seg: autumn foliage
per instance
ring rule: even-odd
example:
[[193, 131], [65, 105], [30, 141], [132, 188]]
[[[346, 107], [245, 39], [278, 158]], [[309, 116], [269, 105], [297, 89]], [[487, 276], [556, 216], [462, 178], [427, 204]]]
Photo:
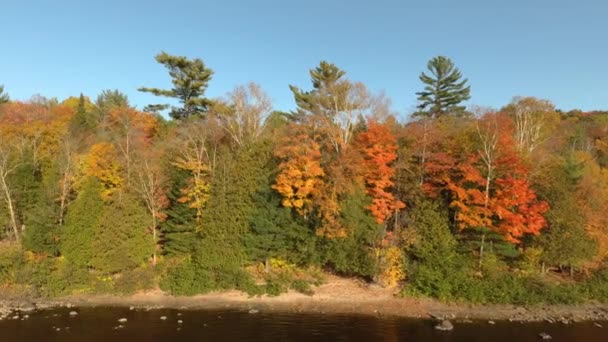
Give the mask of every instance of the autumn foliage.
[[388, 128], [388, 127], [372, 121], [368, 125], [367, 131], [359, 134], [357, 140], [360, 149], [364, 157], [363, 165], [364, 173], [364, 177], [368, 193], [372, 199], [372, 203], [368, 208], [378, 223], [382, 223], [394, 212], [405, 207], [405, 204], [397, 199], [391, 191], [394, 184], [393, 178], [395, 174], [395, 170], [391, 165], [397, 158], [397, 146], [395, 138]]

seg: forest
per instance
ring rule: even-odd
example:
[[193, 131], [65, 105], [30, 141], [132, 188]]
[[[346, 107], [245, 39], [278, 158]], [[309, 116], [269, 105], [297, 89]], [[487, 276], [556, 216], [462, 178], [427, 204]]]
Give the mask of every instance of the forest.
[[29, 101], [12, 101], [8, 84], [0, 92], [0, 297], [55, 297], [76, 294], [128, 294], [158, 288], [171, 295], [191, 295], [234, 288], [253, 295], [276, 295], [292, 289], [309, 295], [328, 273], [389, 287], [404, 296], [428, 296], [443, 300], [482, 303], [577, 303], [608, 300], [608, 111], [559, 110], [550, 101], [521, 95], [498, 109], [465, 105], [474, 89], [449, 57], [433, 57], [420, 75], [417, 110], [404, 120], [394, 112], [386, 95], [376, 94], [335, 65], [325, 61], [309, 70], [311, 85], [306, 89], [290, 86], [297, 107], [289, 112], [275, 111], [268, 95], [255, 82], [237, 87], [221, 98], [207, 98], [205, 92], [215, 73], [200, 59], [159, 53], [155, 60], [168, 71], [167, 88], [139, 88], [168, 102], [136, 109], [120, 90], [105, 90], [93, 99], [82, 94], [62, 100], [35, 95]]

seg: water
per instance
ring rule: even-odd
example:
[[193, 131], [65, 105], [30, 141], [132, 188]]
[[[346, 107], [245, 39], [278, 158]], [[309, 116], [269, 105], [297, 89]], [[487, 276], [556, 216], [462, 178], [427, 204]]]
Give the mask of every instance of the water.
[[[57, 341], [100, 341], [109, 342], [160, 341], [406, 341], [410, 342], [425, 341], [460, 342], [490, 341], [495, 342], [517, 342], [540, 341], [539, 333], [547, 332], [554, 338], [550, 341], [608, 341], [608, 322], [603, 322], [604, 328], [600, 328], [589, 322], [570, 325], [537, 323], [517, 323], [501, 322], [491, 325], [486, 322], [466, 323], [455, 323], [455, 329], [450, 332], [441, 332], [433, 330], [433, 322], [426, 320], [343, 315], [295, 314], [263, 313], [251, 314], [242, 311], [130, 310], [126, 308], [78, 308], [79, 316], [69, 317], [69, 309], [56, 309], [29, 313], [30, 318], [26, 320], [0, 320], [0, 342]], [[120, 324], [117, 320], [123, 317], [128, 319], [123, 329], [114, 329]], [[168, 317], [164, 322], [161, 316]], [[184, 322], [178, 325], [180, 318]]]

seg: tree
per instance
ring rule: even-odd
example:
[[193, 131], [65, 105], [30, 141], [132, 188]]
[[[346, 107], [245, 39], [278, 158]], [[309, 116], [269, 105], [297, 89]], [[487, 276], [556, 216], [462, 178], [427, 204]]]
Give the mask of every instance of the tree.
[[214, 132], [213, 127], [208, 124], [208, 120], [197, 119], [190, 122], [186, 125], [182, 125], [177, 128], [173, 143], [174, 156], [171, 161], [173, 166], [180, 170], [184, 170], [190, 172], [190, 177], [184, 187], [180, 189], [182, 196], [177, 200], [183, 203], [187, 203], [189, 207], [196, 210], [196, 221], [199, 225], [203, 210], [209, 198], [209, 179], [215, 169], [215, 165], [217, 158], [217, 150], [218, 146], [213, 139]]
[[319, 150], [319, 145], [306, 134], [298, 131], [298, 127], [294, 126], [292, 131], [285, 136], [283, 143], [279, 146], [275, 152], [275, 156], [283, 160], [279, 165], [280, 171], [276, 178], [273, 188], [283, 197], [282, 205], [289, 208], [294, 208], [301, 215], [305, 217], [311, 212], [315, 197], [319, 195], [319, 190], [323, 183], [323, 178], [324, 172], [320, 165], [321, 154]]
[[358, 135], [357, 140], [364, 156], [364, 176], [367, 188], [367, 193], [372, 199], [372, 203], [368, 208], [375, 218], [377, 223], [384, 223], [386, 219], [396, 211], [405, 207], [404, 203], [395, 198], [393, 194], [389, 192], [390, 188], [394, 186], [395, 169], [391, 165], [397, 158], [397, 147], [395, 138], [386, 126], [372, 121], [368, 125], [367, 131], [363, 132]]
[[183, 189], [187, 188], [190, 178], [190, 172], [177, 168], [172, 168], [169, 174], [171, 177], [170, 183], [171, 183], [170, 189], [167, 194], [168, 204], [168, 208], [164, 211], [167, 216], [165, 221], [161, 222], [160, 228], [162, 233], [163, 245], [163, 253], [170, 256], [182, 257], [191, 255], [194, 251], [199, 241], [198, 228], [198, 221], [197, 211], [188, 204], [181, 200], [183, 197]]
[[343, 77], [346, 73], [333, 64], [323, 61], [314, 69], [310, 70], [311, 80], [314, 88], [310, 91], [303, 91], [294, 86], [289, 86], [292, 92], [298, 108], [295, 115], [299, 120], [307, 124], [317, 131], [321, 140], [325, 140], [334, 150], [337, 155], [349, 144], [353, 137], [357, 125], [363, 121], [365, 117], [371, 117], [379, 107], [386, 107], [386, 103], [372, 97], [366, 87], [361, 82], [353, 82]]
[[260, 137], [264, 131], [266, 121], [272, 110], [272, 105], [269, 97], [256, 83], [250, 83], [246, 86], [240, 86], [228, 95], [228, 99], [225, 104], [221, 103], [215, 106], [217, 113], [222, 121], [223, 128], [232, 139], [237, 146], [243, 147], [256, 142]]
[[10, 101], [9, 95], [8, 94], [4, 92], [4, 86], [2, 85], [0, 85], [0, 104], [6, 103]]
[[166, 182], [166, 177], [161, 166], [154, 162], [157, 159], [154, 153], [156, 151], [153, 147], [151, 152], [143, 155], [137, 166], [137, 177], [135, 183], [135, 188], [140, 197], [143, 201], [150, 215], [150, 229], [152, 232], [152, 239], [154, 247], [153, 254], [153, 265], [156, 266], [157, 262], [157, 249], [158, 245], [157, 232], [159, 223], [165, 220], [167, 216], [163, 211], [169, 203], [165, 192]]
[[298, 218], [294, 217], [290, 209], [280, 206], [280, 197], [268, 187], [267, 190], [263, 190], [253, 196], [255, 207], [249, 226], [249, 231], [244, 238], [244, 244], [250, 259], [254, 261], [264, 261], [268, 271], [268, 262], [270, 258], [279, 258], [299, 264], [307, 262], [313, 253], [314, 234]]
[[129, 107], [129, 101], [127, 95], [123, 93], [118, 90], [111, 90], [107, 89], [102, 91], [98, 96], [95, 102], [98, 109], [101, 113], [106, 114], [111, 110], [115, 108], [122, 108]]
[[98, 143], [93, 145], [86, 156], [83, 167], [83, 171], [86, 176], [92, 176], [97, 178], [103, 186], [101, 196], [106, 199], [119, 189], [123, 183], [122, 177], [120, 175], [120, 165], [116, 160], [117, 153], [113, 145], [108, 143]]
[[537, 99], [532, 97], [515, 97], [508, 106], [505, 107], [502, 111], [510, 115], [513, 119], [515, 126], [514, 139], [519, 151], [527, 154], [531, 153], [549, 138], [550, 130], [554, 128], [559, 120], [558, 115], [553, 104], [546, 100]]
[[343, 202], [339, 204], [341, 208], [337, 223], [345, 230], [344, 236], [334, 237], [330, 236], [319, 241], [323, 254], [323, 259], [325, 263], [331, 266], [337, 271], [346, 275], [355, 275], [370, 278], [376, 273], [376, 263], [373, 252], [373, 249], [382, 236], [382, 227], [378, 224], [376, 219], [363, 209], [371, 205], [371, 199], [366, 195], [364, 190], [360, 188], [347, 193]]
[[95, 231], [98, 226], [104, 204], [100, 194], [102, 190], [102, 186], [97, 178], [91, 177], [86, 177], [78, 190], [78, 195], [70, 207], [66, 215], [65, 224], [62, 228], [60, 247], [61, 254], [71, 263], [79, 267], [86, 268], [90, 266], [93, 255], [92, 247]]
[[418, 108], [422, 111], [424, 115], [436, 118], [445, 115], [463, 115], [465, 107], [458, 105], [462, 102], [470, 99], [470, 86], [466, 86], [467, 79], [461, 80], [462, 76], [461, 72], [455, 67], [453, 62], [449, 58], [442, 56], [438, 56], [433, 58], [428, 62], [427, 67], [431, 75], [428, 75], [423, 72], [419, 78], [425, 85], [424, 90], [417, 93], [419, 104]]
[[0, 136], [0, 188], [3, 201], [4, 202], [9, 213], [10, 223], [10, 227], [12, 230], [12, 234], [16, 241], [20, 241], [21, 235], [19, 226], [17, 220], [17, 216], [14, 198], [13, 190], [11, 186], [9, 176], [16, 170], [19, 165], [15, 160], [14, 152], [10, 145], [6, 144]]
[[173, 88], [169, 90], [156, 88], [140, 87], [139, 91], [150, 93], [154, 95], [176, 99], [181, 103], [181, 107], [171, 107], [167, 104], [153, 105], [147, 106], [144, 110], [153, 112], [171, 108], [169, 114], [173, 119], [185, 119], [192, 116], [202, 116], [207, 112], [208, 108], [212, 101], [204, 97], [207, 86], [213, 74], [212, 70], [206, 67], [202, 60], [197, 58], [191, 60], [183, 56], [176, 56], [170, 55], [165, 52], [160, 52], [155, 58], [158, 63], [162, 64], [168, 69], [170, 77], [172, 78]]
[[86, 97], [81, 93], [77, 100], [76, 104], [75, 102], [76, 98], [72, 97], [65, 100], [62, 104], [74, 109], [74, 115], [71, 124], [71, 128], [73, 132], [84, 133], [91, 133], [97, 128], [98, 120], [94, 110], [94, 106], [91, 102], [88, 97]]
[[149, 237], [148, 214], [145, 207], [131, 194], [124, 192], [107, 200], [101, 212], [99, 220], [93, 232], [91, 266], [105, 275], [109, 275], [133, 269], [145, 263], [153, 253], [153, 241]]

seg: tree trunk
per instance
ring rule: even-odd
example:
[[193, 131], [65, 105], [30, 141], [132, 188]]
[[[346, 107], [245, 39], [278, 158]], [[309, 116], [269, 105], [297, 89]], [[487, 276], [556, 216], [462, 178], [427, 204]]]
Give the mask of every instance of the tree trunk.
[[17, 242], [20, 242], [20, 236], [19, 229], [17, 223], [15, 210], [10, 191], [6, 182], [6, 177], [0, 177], [2, 188], [4, 192], [5, 199], [9, 213], [10, 219], [10, 224]]
[[153, 266], [155, 267], [157, 264], [157, 226], [156, 211], [152, 211], [153, 224], [153, 228], [152, 226], [153, 234]]
[[478, 265], [480, 272], [482, 268], [484, 250], [485, 240], [485, 231], [482, 235], [480, 247], [479, 259], [479, 263]]

